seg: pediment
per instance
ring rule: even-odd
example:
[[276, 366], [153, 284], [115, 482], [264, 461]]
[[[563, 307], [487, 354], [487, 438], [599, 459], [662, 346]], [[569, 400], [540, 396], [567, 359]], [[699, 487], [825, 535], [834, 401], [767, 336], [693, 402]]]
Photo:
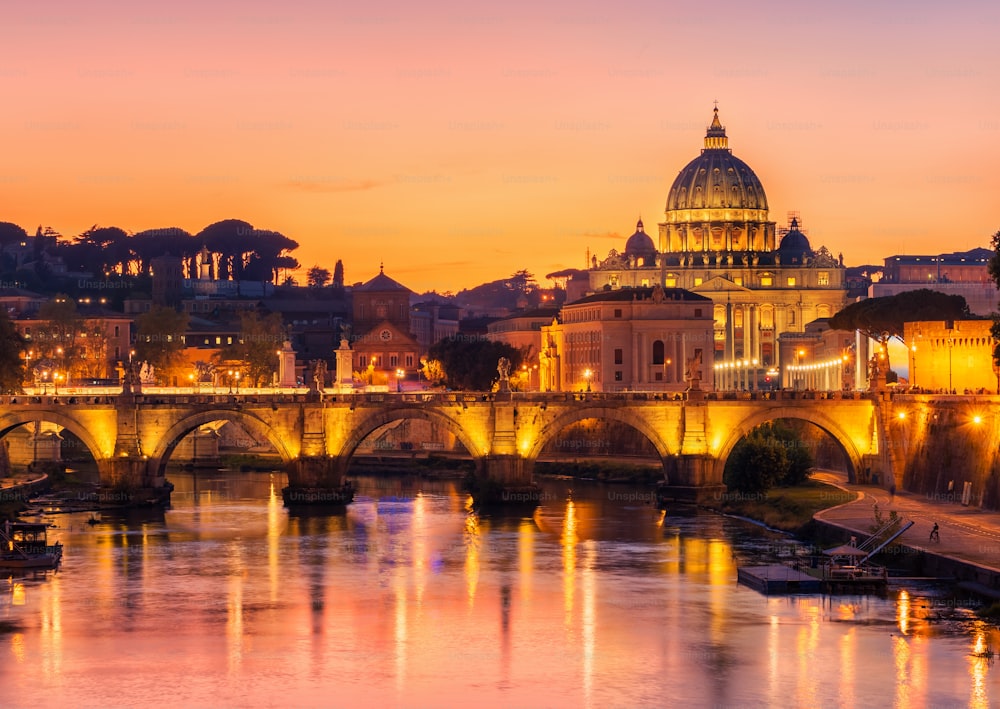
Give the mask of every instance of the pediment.
[[722, 292], [741, 292], [748, 293], [752, 292], [750, 289], [736, 283], [730, 279], [720, 276], [716, 276], [688, 290], [701, 294], [708, 294]]

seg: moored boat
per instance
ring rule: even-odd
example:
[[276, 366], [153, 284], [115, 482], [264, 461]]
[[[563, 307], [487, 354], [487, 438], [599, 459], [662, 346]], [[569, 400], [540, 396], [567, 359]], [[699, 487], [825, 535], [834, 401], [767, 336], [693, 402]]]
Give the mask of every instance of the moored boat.
[[57, 542], [53, 545], [48, 545], [47, 524], [6, 521], [0, 529], [0, 569], [47, 569], [57, 567], [61, 560], [63, 548], [61, 543]]

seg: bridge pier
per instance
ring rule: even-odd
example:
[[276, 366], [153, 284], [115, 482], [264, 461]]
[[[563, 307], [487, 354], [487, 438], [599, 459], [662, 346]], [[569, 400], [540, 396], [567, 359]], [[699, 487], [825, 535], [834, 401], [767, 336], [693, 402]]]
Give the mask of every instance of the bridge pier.
[[516, 454], [485, 456], [477, 460], [477, 471], [470, 490], [475, 506], [536, 506], [542, 501], [542, 492], [540, 487], [532, 481], [532, 473], [533, 461]]
[[282, 491], [285, 506], [309, 505], [334, 506], [346, 505], [353, 501], [354, 490], [350, 482], [345, 480], [344, 463], [339, 457], [324, 455], [308, 455], [299, 457], [287, 463], [286, 468], [289, 484]]
[[146, 457], [126, 456], [116, 456], [98, 462], [100, 484], [93, 498], [98, 507], [142, 507], [168, 504], [173, 487], [163, 476], [150, 469], [149, 461]]
[[664, 481], [658, 484], [656, 494], [658, 504], [662, 507], [668, 502], [682, 502], [698, 504], [717, 497], [726, 491], [726, 487], [722, 481], [722, 472], [717, 458], [707, 454], [680, 454], [664, 460]]

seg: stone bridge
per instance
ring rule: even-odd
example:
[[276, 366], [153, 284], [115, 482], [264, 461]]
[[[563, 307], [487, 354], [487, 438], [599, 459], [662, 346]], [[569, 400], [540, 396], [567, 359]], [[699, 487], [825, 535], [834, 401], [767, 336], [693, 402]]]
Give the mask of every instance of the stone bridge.
[[779, 418], [804, 420], [817, 426], [839, 444], [854, 472], [891, 470], [890, 456], [883, 455], [887, 417], [879, 397], [854, 393], [768, 392], [729, 394], [696, 392], [676, 399], [654, 393], [427, 393], [291, 394], [142, 394], [0, 397], [0, 436], [31, 422], [48, 422], [73, 432], [94, 456], [103, 486], [116, 489], [163, 488], [170, 454], [183, 438], [206, 423], [231, 420], [269, 441], [284, 461], [291, 489], [337, 489], [343, 485], [351, 458], [366, 437], [399, 419], [423, 419], [444, 427], [461, 442], [475, 461], [478, 476], [509, 490], [531, 487], [533, 464], [545, 446], [567, 426], [585, 419], [616, 421], [636, 429], [649, 440], [662, 461], [666, 485], [681, 493], [720, 487], [726, 459], [738, 441], [755, 426]]

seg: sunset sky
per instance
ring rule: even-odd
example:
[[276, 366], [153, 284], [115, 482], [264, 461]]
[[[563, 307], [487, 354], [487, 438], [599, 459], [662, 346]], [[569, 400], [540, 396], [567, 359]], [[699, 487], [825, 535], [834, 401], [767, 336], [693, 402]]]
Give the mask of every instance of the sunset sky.
[[812, 242], [844, 254], [845, 264], [879, 263], [892, 253], [937, 253], [985, 246], [1000, 227], [1000, 60], [995, 47], [1000, 5], [988, 0], [914, 4], [763, 2], [671, 3], [644, 1], [545, 3], [271, 1], [140, 3], [59, 1], [5, 6], [0, 23], [0, 218], [32, 231], [41, 224], [73, 237], [96, 223], [134, 231], [175, 225], [195, 233], [211, 222], [234, 217], [283, 233], [301, 243], [295, 254], [304, 267], [344, 261], [347, 282], [368, 280], [384, 260], [387, 273], [415, 290], [455, 291], [526, 268], [538, 276], [568, 267], [584, 267], [587, 248], [602, 257], [631, 233], [640, 214], [654, 234], [673, 178], [699, 152], [716, 98], [734, 153], [754, 168], [766, 190], [773, 220], [784, 226], [788, 210], [798, 210]]

